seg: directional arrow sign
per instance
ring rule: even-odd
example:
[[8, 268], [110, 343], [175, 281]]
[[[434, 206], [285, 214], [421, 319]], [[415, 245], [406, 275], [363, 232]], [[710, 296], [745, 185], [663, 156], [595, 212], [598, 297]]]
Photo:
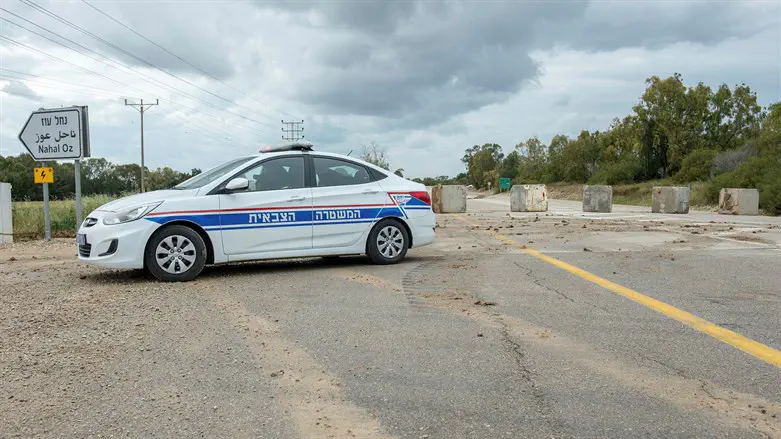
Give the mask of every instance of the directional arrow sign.
[[86, 119], [86, 107], [71, 107], [67, 108], [34, 111], [31, 115], [19, 135], [19, 139], [35, 160], [40, 161], [63, 159], [74, 159], [89, 156], [88, 135], [88, 125]]

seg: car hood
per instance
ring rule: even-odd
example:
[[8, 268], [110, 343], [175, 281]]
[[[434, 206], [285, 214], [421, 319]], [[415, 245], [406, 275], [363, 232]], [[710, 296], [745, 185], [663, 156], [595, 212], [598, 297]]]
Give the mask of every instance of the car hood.
[[125, 197], [112, 201], [101, 206], [95, 210], [114, 212], [124, 209], [144, 204], [159, 202], [169, 200], [187, 198], [191, 198], [197, 193], [197, 189], [192, 190], [161, 190], [143, 193]]

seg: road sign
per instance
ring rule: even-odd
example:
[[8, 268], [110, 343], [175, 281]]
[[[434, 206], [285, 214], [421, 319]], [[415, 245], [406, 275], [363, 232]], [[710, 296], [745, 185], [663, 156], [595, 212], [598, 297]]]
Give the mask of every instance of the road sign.
[[33, 112], [27, 121], [19, 135], [19, 139], [36, 161], [42, 161], [64, 159], [74, 159], [90, 156], [89, 141], [87, 107], [66, 107], [58, 109], [43, 109]]
[[510, 189], [511, 183], [511, 179], [509, 178], [502, 177], [499, 179], [500, 189]]
[[45, 167], [43, 168], [34, 168], [34, 183], [38, 184], [49, 183], [54, 183], [54, 175], [53, 168], [49, 167]]

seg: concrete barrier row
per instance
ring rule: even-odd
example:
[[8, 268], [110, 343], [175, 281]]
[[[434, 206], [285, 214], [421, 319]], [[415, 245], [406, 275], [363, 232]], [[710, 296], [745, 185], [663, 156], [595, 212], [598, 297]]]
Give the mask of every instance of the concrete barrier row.
[[685, 214], [689, 212], [690, 189], [687, 187], [652, 187], [652, 213], [681, 214]]
[[[512, 186], [510, 192], [510, 212], [548, 212], [548, 198], [545, 184], [521, 184]], [[759, 195], [757, 189], [722, 188], [720, 193], [719, 204], [719, 213], [738, 215], [759, 215]], [[679, 214], [688, 214], [690, 206], [690, 189], [686, 187], [673, 187], [660, 186], [652, 188], [652, 213]], [[432, 207], [435, 213], [466, 213], [467, 196], [465, 187], [456, 185], [440, 185], [429, 188], [432, 200]], [[583, 189], [583, 212], [612, 213], [612, 185], [585, 185]]]
[[461, 213], [466, 212], [467, 202], [466, 203], [467, 196], [466, 187], [457, 185], [438, 185], [431, 188], [431, 193], [432, 208], [435, 213]]
[[510, 210], [513, 212], [544, 212], [548, 210], [548, 200], [546, 194], [546, 185], [526, 184], [524, 185], [515, 185], [511, 187], [510, 194]]
[[723, 214], [744, 215], [759, 215], [759, 194], [757, 189], [722, 188], [720, 191], [719, 202], [719, 213]]

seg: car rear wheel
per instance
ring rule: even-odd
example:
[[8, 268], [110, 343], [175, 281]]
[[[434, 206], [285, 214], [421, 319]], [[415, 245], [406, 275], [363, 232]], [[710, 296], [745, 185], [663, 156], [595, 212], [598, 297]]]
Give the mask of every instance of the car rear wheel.
[[180, 225], [173, 225], [161, 229], [154, 233], [146, 247], [145, 258], [145, 264], [149, 272], [158, 279], [170, 282], [189, 281], [194, 279], [202, 270], [205, 264], [207, 256], [206, 246], [201, 236], [191, 228]]
[[405, 227], [397, 221], [392, 219], [387, 219], [380, 222], [374, 227], [369, 235], [367, 246], [367, 254], [372, 262], [376, 264], [393, 264], [402, 260], [406, 255], [409, 245], [409, 237]]

